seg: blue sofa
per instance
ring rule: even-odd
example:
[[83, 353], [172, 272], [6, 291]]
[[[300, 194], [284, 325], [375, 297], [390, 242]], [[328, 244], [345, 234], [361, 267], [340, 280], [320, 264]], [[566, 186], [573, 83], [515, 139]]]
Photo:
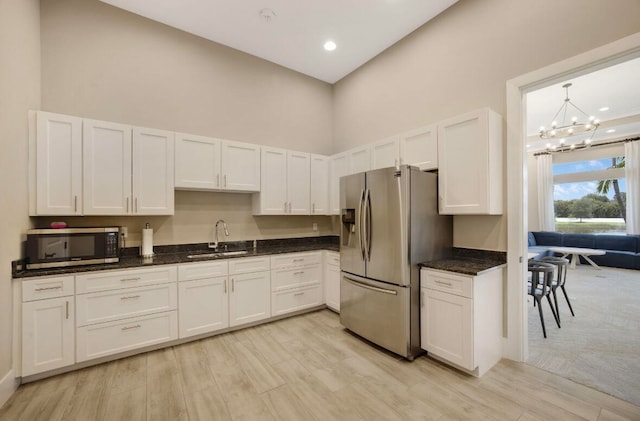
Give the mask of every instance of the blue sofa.
[[[583, 234], [548, 232], [544, 231], [542, 232], [529, 232], [528, 237], [528, 244], [529, 252], [537, 253], [539, 258], [546, 255], [554, 255], [548, 248], [554, 246], [588, 248], [605, 250], [607, 254], [598, 256], [589, 256], [597, 265], [640, 270], [640, 236], [600, 234]], [[586, 263], [582, 257], [580, 263]]]

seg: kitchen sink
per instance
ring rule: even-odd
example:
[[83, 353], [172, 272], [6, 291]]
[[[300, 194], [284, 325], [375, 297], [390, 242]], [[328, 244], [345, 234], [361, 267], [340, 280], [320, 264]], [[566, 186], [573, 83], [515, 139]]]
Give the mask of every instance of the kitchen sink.
[[206, 258], [210, 258], [230, 256], [234, 256], [247, 254], [249, 252], [246, 250], [238, 250], [236, 251], [228, 251], [208, 253], [200, 254], [196, 254], [188, 255], [187, 258], [191, 259]]

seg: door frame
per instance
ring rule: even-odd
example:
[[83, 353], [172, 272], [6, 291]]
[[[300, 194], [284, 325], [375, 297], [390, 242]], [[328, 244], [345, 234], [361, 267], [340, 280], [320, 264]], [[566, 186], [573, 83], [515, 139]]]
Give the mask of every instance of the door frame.
[[549, 86], [571, 77], [576, 77], [620, 63], [640, 56], [640, 31], [613, 42], [509, 80], [506, 83], [507, 117], [507, 215], [508, 250], [507, 254], [506, 337], [503, 348], [503, 357], [518, 361], [526, 361], [528, 354], [527, 297], [524, 282], [526, 275], [527, 227], [528, 223], [527, 176], [527, 166], [525, 141], [526, 137], [526, 104], [524, 100], [526, 93]]

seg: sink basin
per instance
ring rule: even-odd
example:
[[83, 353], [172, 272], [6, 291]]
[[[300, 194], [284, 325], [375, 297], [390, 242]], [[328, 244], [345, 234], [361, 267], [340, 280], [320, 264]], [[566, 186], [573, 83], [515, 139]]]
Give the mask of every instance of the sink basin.
[[239, 250], [237, 251], [231, 251], [217, 252], [200, 254], [196, 254], [188, 255], [187, 258], [192, 259], [205, 258], [209, 258], [229, 256], [243, 255], [248, 253], [248, 251], [244, 250]]

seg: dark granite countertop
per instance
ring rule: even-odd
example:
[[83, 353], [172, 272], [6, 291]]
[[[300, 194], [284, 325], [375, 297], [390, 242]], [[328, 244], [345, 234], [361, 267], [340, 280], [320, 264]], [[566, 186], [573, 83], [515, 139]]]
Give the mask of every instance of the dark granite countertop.
[[45, 269], [25, 270], [20, 269], [20, 262], [15, 262], [12, 278], [23, 278], [61, 275], [85, 272], [145, 267], [159, 265], [186, 263], [192, 263], [215, 260], [252, 257], [277, 254], [322, 250], [339, 251], [339, 236], [324, 236], [320, 237], [282, 239], [272, 240], [257, 240], [257, 247], [253, 249], [253, 241], [221, 243], [221, 251], [228, 251], [247, 250], [246, 254], [226, 256], [222, 255], [196, 258], [189, 258], [188, 255], [209, 254], [215, 252], [207, 247], [207, 243], [164, 246], [154, 246], [155, 255], [150, 258], [143, 258], [137, 255], [138, 247], [126, 249], [119, 262], [115, 263]]
[[451, 256], [446, 258], [420, 263], [421, 267], [475, 276], [487, 271], [496, 269], [506, 265], [506, 252], [500, 252], [458, 248], [454, 248]]

